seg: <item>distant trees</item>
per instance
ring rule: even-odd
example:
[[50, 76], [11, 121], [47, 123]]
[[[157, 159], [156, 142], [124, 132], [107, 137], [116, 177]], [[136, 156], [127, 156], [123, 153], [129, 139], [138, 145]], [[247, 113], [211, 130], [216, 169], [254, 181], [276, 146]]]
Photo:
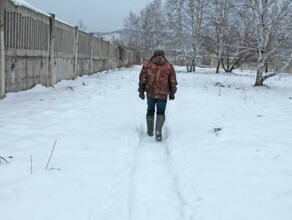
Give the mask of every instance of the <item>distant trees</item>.
[[141, 10], [140, 15], [137, 15], [132, 12], [126, 17], [124, 21], [124, 25], [128, 33], [123, 38], [126, 43], [126, 45], [132, 48], [137, 48], [140, 52], [141, 58], [145, 59], [150, 56], [154, 49], [160, 47], [164, 47], [164, 41], [162, 40], [165, 36], [164, 34], [165, 28], [164, 21], [164, 17], [162, 8], [162, 4], [161, 0], [154, 0], [153, 2], [147, 5], [145, 9]]
[[[257, 63], [257, 74], [255, 86], [261, 86], [266, 79], [287, 68], [292, 60], [291, 46], [292, 40], [292, 16], [291, 12], [292, 8], [292, 0], [165, 0], [163, 6], [161, 0], [154, 0], [144, 8], [138, 16], [132, 13], [125, 19], [125, 26], [129, 31], [126, 37], [126, 41], [129, 46], [137, 48], [141, 52], [142, 58], [147, 58], [154, 49], [159, 47], [165, 49], [176, 52], [180, 57], [188, 68], [188, 71], [195, 71], [197, 57], [205, 53], [210, 54], [217, 58], [217, 73], [220, 67], [226, 72], [231, 72], [246, 62], [254, 59]], [[274, 68], [276, 61], [280, 64], [277, 72], [265, 73], [267, 64], [273, 61]]]
[[195, 71], [196, 63], [196, 59], [197, 55], [201, 52], [201, 48], [203, 43], [202, 34], [203, 18], [205, 14], [206, 8], [210, 0], [166, 0], [165, 5], [166, 14], [167, 18], [167, 24], [166, 22], [168, 32], [172, 40], [171, 45], [175, 46], [176, 44], [177, 48], [172, 48], [178, 50], [183, 58], [184, 62], [187, 66], [189, 72]]
[[128, 47], [137, 49], [140, 51], [141, 51], [143, 42], [141, 39], [142, 36], [141, 35], [142, 28], [141, 21], [141, 17], [137, 15], [132, 12], [130, 12], [130, 13], [124, 20], [124, 26], [126, 30], [125, 34], [123, 36], [122, 34], [122, 39], [124, 42]]
[[87, 31], [87, 27], [83, 21], [84, 20], [79, 20], [78, 25], [78, 27], [80, 30]]

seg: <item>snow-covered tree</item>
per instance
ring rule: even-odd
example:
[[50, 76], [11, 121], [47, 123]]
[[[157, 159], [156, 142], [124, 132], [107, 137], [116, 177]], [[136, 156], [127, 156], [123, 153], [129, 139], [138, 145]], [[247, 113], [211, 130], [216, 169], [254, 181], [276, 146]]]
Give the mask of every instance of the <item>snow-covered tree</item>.
[[122, 36], [122, 40], [127, 47], [139, 50], [141, 50], [141, 18], [137, 15], [135, 14], [131, 11], [128, 16], [124, 19], [124, 26], [126, 30], [124, 34]]
[[165, 24], [164, 19], [161, 0], [155, 0], [148, 4], [145, 8], [141, 10], [140, 15], [136, 15], [131, 12], [125, 20], [124, 25], [128, 33], [124, 36], [124, 40], [127, 46], [133, 47], [135, 46], [140, 51], [140, 55], [143, 60], [149, 58], [155, 49], [163, 47], [165, 29], [164, 28]]
[[164, 26], [164, 16], [162, 8], [162, 4], [161, 0], [154, 0], [154, 1], [147, 5], [145, 9], [141, 11], [142, 22], [142, 26], [143, 34], [145, 38], [144, 49], [144, 53], [147, 57], [151, 56], [154, 50], [158, 48], [162, 48], [164, 43], [164, 34], [165, 30]]
[[257, 59], [257, 76], [255, 86], [262, 85], [264, 80], [278, 73], [276, 72], [265, 74], [266, 64], [273, 61], [278, 60], [282, 62], [283, 66], [282, 70], [289, 66], [292, 57], [290, 45], [292, 45], [292, 30], [291, 26], [292, 20], [291, 12], [292, 4], [292, 0], [164, 0], [165, 6], [163, 9], [161, 0], [154, 0], [144, 8], [139, 15], [130, 14], [125, 23], [125, 27], [129, 29], [128, 44], [136, 47], [141, 53], [141, 57], [144, 59], [148, 58], [156, 48], [167, 49], [179, 52], [185, 60], [192, 60], [190, 71], [195, 70], [195, 59], [198, 55], [206, 52], [210, 55], [217, 57], [217, 73], [221, 67], [227, 72], [232, 72], [232, 70], [251, 60]]
[[[283, 47], [284, 43], [291, 39], [291, 30], [289, 26], [291, 22], [291, 18], [292, 0], [247, 0], [254, 14], [253, 21], [255, 22], [257, 31], [257, 42], [256, 46], [257, 52], [257, 74], [255, 84], [255, 86], [262, 86], [264, 81], [264, 80], [277, 74], [277, 72], [275, 72], [264, 75], [265, 69], [265, 63], [272, 57], [281, 52], [279, 49]], [[292, 54], [290, 53], [287, 58], [286, 63], [281, 69], [284, 70], [290, 63], [292, 59]]]

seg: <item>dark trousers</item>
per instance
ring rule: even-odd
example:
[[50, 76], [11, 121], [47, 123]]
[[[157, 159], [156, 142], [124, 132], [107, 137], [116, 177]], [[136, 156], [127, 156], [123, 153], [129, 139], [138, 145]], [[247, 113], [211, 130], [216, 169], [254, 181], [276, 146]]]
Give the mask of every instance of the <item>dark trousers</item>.
[[147, 112], [147, 116], [154, 116], [155, 112], [155, 106], [156, 108], [156, 114], [159, 115], [165, 115], [165, 112], [167, 100], [163, 100], [147, 97], [147, 106], [148, 104]]

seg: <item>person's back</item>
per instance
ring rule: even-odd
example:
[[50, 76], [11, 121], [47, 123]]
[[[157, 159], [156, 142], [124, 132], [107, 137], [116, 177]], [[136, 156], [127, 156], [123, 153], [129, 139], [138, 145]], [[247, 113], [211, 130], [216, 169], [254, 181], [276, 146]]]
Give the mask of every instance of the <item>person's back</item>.
[[142, 73], [140, 80], [140, 83], [144, 84], [144, 79], [146, 83], [145, 91], [146, 91], [148, 96], [157, 99], [167, 99], [167, 97], [170, 93], [174, 94], [175, 93], [176, 85], [175, 72], [173, 66], [162, 56], [154, 56], [148, 61], [144, 64], [145, 69]]
[[168, 95], [170, 100], [172, 100], [176, 97], [174, 95], [177, 89], [176, 87], [177, 83], [176, 78], [175, 71], [171, 63], [168, 62], [164, 55], [164, 51], [156, 50], [153, 55], [151, 59], [145, 62], [142, 68], [139, 78], [139, 97], [144, 100], [145, 96], [144, 93], [146, 90], [147, 98], [147, 103], [148, 105], [146, 118], [147, 120], [147, 132], [149, 136], [153, 136], [154, 121], [155, 107], [156, 105], [157, 111], [156, 125], [155, 132], [157, 141], [162, 141], [161, 129], [165, 120], [165, 111], [167, 99]]

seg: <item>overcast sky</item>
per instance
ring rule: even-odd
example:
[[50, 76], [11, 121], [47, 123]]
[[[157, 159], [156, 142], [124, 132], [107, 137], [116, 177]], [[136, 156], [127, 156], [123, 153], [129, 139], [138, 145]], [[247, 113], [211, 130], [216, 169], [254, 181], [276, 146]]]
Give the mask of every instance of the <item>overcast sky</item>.
[[99, 31], [104, 32], [108, 32], [118, 30], [123, 28], [123, 21], [126, 16], [132, 11], [137, 14], [139, 14], [140, 10], [144, 8], [148, 3], [152, 2], [152, 0], [23, 0], [31, 5], [43, 11], [55, 14], [57, 18], [65, 21], [70, 24], [74, 25], [78, 25], [80, 20], [87, 26], [87, 30], [91, 32]]

